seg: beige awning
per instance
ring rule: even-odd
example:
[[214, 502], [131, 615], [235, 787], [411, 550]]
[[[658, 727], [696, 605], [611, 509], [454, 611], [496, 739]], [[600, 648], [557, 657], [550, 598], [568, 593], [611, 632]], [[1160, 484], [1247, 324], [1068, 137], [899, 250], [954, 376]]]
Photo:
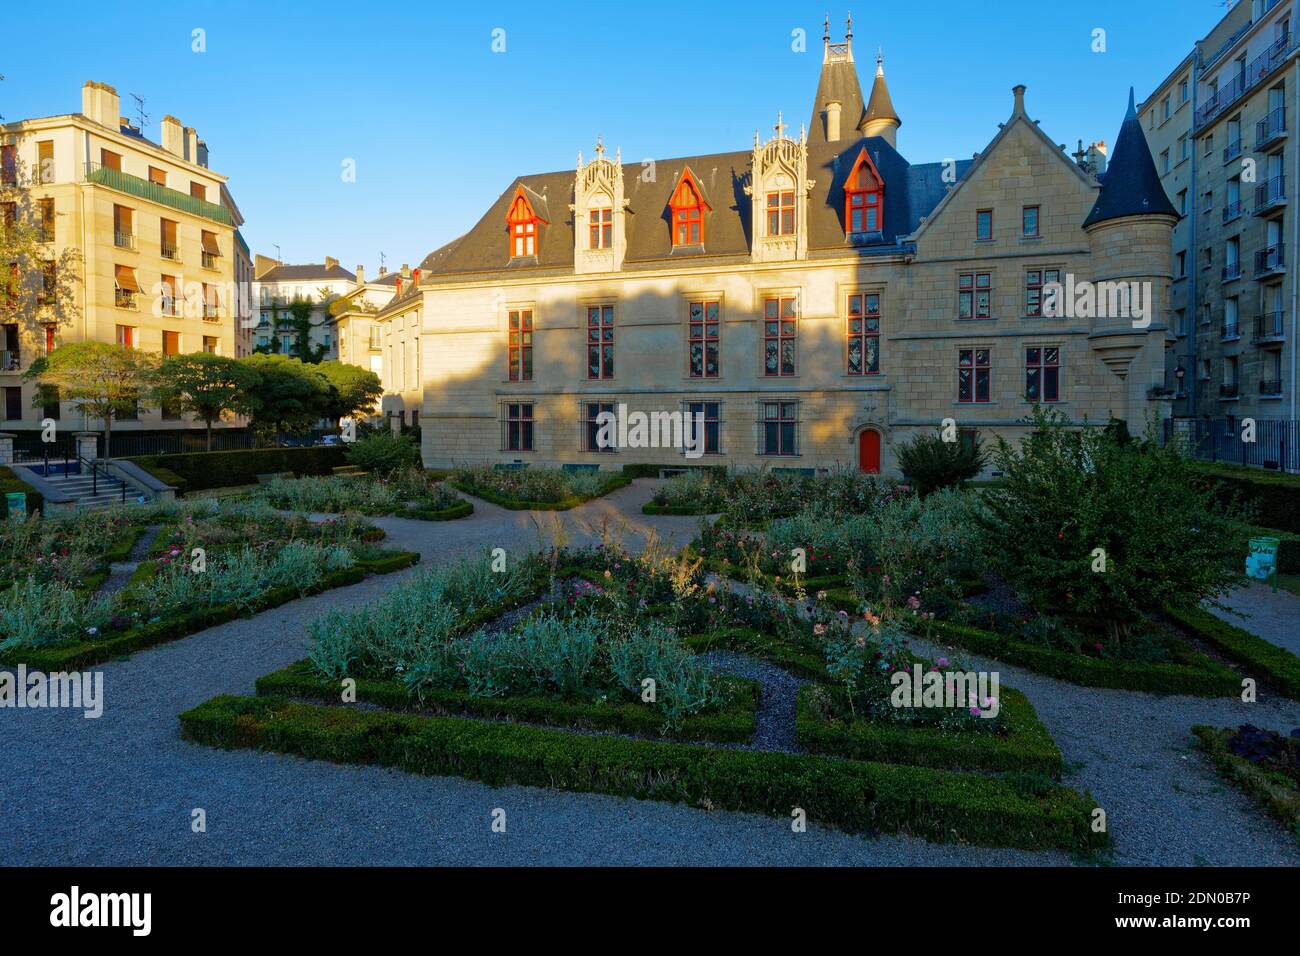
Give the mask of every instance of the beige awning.
[[115, 276], [117, 287], [125, 291], [136, 293], [141, 292], [140, 287], [136, 279], [134, 271], [131, 267], [120, 265], [115, 265]]
[[221, 255], [217, 240], [216, 235], [210, 232], [204, 231], [201, 234], [201, 242], [203, 251], [212, 255]]

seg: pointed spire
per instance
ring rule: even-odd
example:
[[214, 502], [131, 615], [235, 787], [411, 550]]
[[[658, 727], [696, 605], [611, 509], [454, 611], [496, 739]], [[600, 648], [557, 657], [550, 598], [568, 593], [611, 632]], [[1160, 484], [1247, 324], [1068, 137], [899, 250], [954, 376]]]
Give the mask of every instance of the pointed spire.
[[878, 47], [876, 76], [883, 78], [884, 74], [883, 65], [883, 47]]
[[895, 132], [902, 123], [894, 108], [883, 70], [883, 50], [879, 50], [877, 60], [877, 70], [868, 102], [858, 129], [868, 136], [883, 136], [892, 146], [896, 145]]
[[846, 43], [851, 45], [853, 36], [851, 11], [850, 11], [847, 18], [846, 39]]
[[823, 38], [824, 44], [828, 46], [830, 42], [830, 38], [829, 13], [827, 13], [825, 17]]
[[1138, 215], [1163, 215], [1176, 217], [1177, 213], [1161, 182], [1145, 136], [1137, 117], [1133, 91], [1130, 90], [1129, 106], [1104, 177], [1096, 202], [1083, 224], [1084, 228], [1113, 219]]
[[864, 112], [864, 98], [852, 52], [852, 19], [850, 14], [847, 21], [845, 43], [832, 43], [830, 39], [829, 14], [824, 23], [824, 56], [816, 95], [808, 126], [810, 145], [816, 146], [829, 142], [833, 111], [842, 122], [838, 128], [848, 135], [856, 128]]

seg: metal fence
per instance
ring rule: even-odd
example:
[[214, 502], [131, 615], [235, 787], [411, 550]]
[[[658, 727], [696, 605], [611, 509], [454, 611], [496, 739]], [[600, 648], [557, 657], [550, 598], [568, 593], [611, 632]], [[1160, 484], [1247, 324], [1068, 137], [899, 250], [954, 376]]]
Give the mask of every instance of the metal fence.
[[[1278, 419], [1247, 419], [1230, 417], [1209, 419], [1165, 419], [1164, 424], [1164, 438], [1166, 442], [1175, 438], [1184, 444], [1194, 456], [1202, 460], [1300, 473], [1300, 421]], [[1245, 440], [1251, 436], [1250, 427], [1253, 423], [1253, 441]]]
[[[202, 428], [164, 431], [113, 431], [111, 439], [111, 453], [114, 458], [207, 451], [206, 433]], [[41, 431], [18, 431], [14, 440], [15, 457], [19, 462], [43, 460], [48, 454], [49, 459], [75, 457], [78, 451], [76, 438], [70, 431], [60, 430], [54, 442], [47, 444], [41, 441]], [[212, 437], [212, 451], [240, 450], [256, 447], [252, 431], [245, 429], [214, 429]], [[102, 456], [105, 451], [103, 433], [97, 439], [97, 454]]]

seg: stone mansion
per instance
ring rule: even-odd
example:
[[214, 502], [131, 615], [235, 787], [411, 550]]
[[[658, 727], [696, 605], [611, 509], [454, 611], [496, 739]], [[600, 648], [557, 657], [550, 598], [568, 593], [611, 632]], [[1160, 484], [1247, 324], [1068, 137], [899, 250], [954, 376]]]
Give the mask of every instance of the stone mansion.
[[[1172, 230], [1178, 217], [1163, 188], [1131, 104], [1109, 164], [1071, 158], [1026, 113], [1024, 86], [1016, 86], [1011, 115], [974, 159], [913, 164], [898, 150], [899, 126], [879, 57], [869, 97], [862, 96], [850, 34], [842, 44], [826, 40], [810, 124], [796, 133], [778, 118], [773, 136], [740, 151], [625, 164], [601, 147], [571, 170], [516, 178], [470, 231], [429, 255], [380, 316], [417, 330], [423, 458], [429, 468], [472, 462], [562, 465], [685, 464], [680, 448], [600, 448], [593, 422], [602, 411], [690, 412], [706, 422], [703, 464], [893, 471], [897, 443], [952, 419], [964, 434], [1015, 436], [1034, 405], [1056, 405], [1077, 422], [1121, 418], [1139, 432], [1149, 417], [1170, 414], [1164, 380]], [[1079, 290], [1101, 283], [1140, 283], [1146, 291], [1140, 320], [1103, 295], [1091, 309]]]

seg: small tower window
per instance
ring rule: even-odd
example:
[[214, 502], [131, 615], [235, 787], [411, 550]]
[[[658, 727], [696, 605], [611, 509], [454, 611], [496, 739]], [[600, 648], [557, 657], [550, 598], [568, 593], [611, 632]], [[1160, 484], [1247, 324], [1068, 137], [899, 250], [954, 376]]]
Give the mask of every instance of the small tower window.
[[509, 232], [509, 254], [512, 258], [537, 256], [539, 233], [538, 225], [547, 224], [535, 211], [522, 186], [519, 186], [507, 217]]
[[883, 202], [884, 186], [883, 181], [865, 149], [862, 149], [844, 186], [846, 200], [845, 213], [846, 232], [851, 235], [883, 231]]
[[787, 190], [768, 192], [766, 200], [766, 205], [768, 220], [768, 234], [773, 236], [780, 235], [793, 235], [796, 230], [794, 192]]
[[669, 204], [671, 213], [672, 227], [672, 245], [677, 246], [695, 246], [704, 244], [704, 212], [710, 210], [688, 166], [682, 173]]

